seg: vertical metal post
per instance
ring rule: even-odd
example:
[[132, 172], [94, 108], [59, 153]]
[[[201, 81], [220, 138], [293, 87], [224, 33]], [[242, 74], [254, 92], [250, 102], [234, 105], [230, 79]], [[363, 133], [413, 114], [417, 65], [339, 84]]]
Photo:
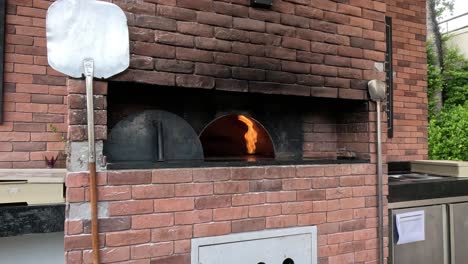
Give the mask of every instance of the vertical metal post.
[[99, 248], [98, 225], [97, 191], [96, 172], [95, 138], [94, 129], [94, 114], [93, 91], [94, 63], [93, 59], [84, 59], [83, 61], [84, 71], [86, 79], [86, 87], [87, 109], [88, 144], [88, 156], [90, 179], [90, 183], [89, 187], [90, 193], [91, 221], [92, 249], [92, 254], [93, 264], [99, 264]]
[[381, 101], [377, 99], [376, 103], [377, 117], [377, 162], [378, 192], [378, 229], [379, 251], [379, 263], [384, 264], [384, 245], [383, 218], [384, 214], [383, 209], [383, 193], [382, 186], [383, 188], [382, 156], [382, 143], [381, 120]]

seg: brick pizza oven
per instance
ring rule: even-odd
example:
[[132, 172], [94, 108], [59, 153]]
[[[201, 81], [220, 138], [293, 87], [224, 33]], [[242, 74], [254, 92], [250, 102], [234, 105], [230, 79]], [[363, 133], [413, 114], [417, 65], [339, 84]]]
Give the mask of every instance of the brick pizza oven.
[[[250, 0], [219, 1], [215, 0], [115, 0], [126, 13], [130, 30], [131, 68], [108, 81], [95, 81], [95, 116], [98, 162], [98, 186], [101, 263], [164, 263], [191, 264], [192, 239], [248, 232], [296, 227], [317, 226], [318, 264], [352, 263], [378, 263], [375, 108], [367, 94], [367, 80], [385, 78], [386, 49], [393, 44], [394, 85], [392, 100], [393, 139], [384, 137], [386, 158], [394, 160], [425, 158], [427, 150], [425, 76], [425, 1], [375, 0], [273, 0], [271, 8], [252, 6]], [[91, 244], [87, 160], [85, 87], [83, 80], [67, 79], [68, 137], [69, 141], [65, 246], [66, 263], [91, 263]], [[393, 42], [387, 43], [386, 32], [389, 26], [387, 17], [393, 17]], [[384, 177], [384, 196], [388, 190]]]

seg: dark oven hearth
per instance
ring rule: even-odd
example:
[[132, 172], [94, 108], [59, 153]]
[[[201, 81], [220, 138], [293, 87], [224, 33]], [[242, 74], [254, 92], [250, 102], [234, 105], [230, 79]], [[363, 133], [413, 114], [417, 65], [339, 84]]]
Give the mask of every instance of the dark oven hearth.
[[110, 168], [133, 168], [195, 166], [239, 165], [270, 164], [314, 162], [353, 162], [367, 160], [369, 153], [368, 138], [368, 102], [345, 100], [246, 93], [239, 93], [208, 90], [153, 86], [130, 83], [115, 82], [109, 84], [108, 107], [108, 139], [104, 145], [104, 151]]

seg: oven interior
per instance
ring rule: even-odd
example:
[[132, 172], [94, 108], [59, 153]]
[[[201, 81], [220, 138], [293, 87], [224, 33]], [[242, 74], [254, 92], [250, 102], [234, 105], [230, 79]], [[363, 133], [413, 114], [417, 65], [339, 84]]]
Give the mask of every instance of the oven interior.
[[220, 165], [225, 162], [231, 165], [244, 164], [321, 162], [356, 162], [369, 160], [369, 153], [368, 138], [368, 104], [364, 101], [334, 99], [220, 91], [156, 86], [112, 81], [109, 85], [108, 104], [108, 138], [104, 144], [104, 152], [109, 166], [115, 169], [122, 168], [133, 168]]

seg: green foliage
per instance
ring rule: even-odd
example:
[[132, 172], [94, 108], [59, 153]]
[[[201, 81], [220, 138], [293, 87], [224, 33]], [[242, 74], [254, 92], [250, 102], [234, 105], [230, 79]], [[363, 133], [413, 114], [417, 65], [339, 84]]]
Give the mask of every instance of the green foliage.
[[[444, 106], [449, 107], [460, 105], [463, 105], [468, 99], [468, 60], [464, 58], [457, 48], [449, 47], [444, 47], [444, 66], [442, 70], [438, 69], [434, 66], [434, 58], [433, 51], [430, 45], [428, 45], [428, 96], [432, 99], [432, 94], [436, 91], [443, 91]], [[429, 106], [430, 119], [434, 117], [434, 112], [433, 108], [434, 104], [430, 99]], [[444, 42], [448, 40], [448, 38], [444, 38]]]
[[450, 107], [454, 106], [463, 105], [468, 101], [468, 67], [460, 70], [455, 70], [449, 71], [445, 73], [447, 82], [446, 83], [445, 91], [444, 96], [445, 98], [444, 103], [446, 107]]
[[[464, 58], [457, 48], [452, 47], [448, 47], [444, 44], [444, 65], [443, 69], [435, 68], [435, 63], [436, 57], [433, 49], [433, 45], [428, 41], [427, 48], [428, 89], [429, 107], [429, 119], [434, 119], [436, 114], [434, 108], [435, 103], [432, 96], [435, 92], [442, 91], [444, 102], [444, 107], [451, 107], [459, 105], [464, 105], [467, 100], [468, 102], [468, 60]], [[448, 40], [448, 36], [443, 39], [444, 43]]]
[[[444, 45], [444, 69], [439, 69], [434, 66], [435, 59], [436, 57], [430, 43], [428, 43], [428, 87], [429, 109], [429, 158], [434, 159], [457, 160], [468, 160], [468, 60], [455, 48], [451, 48]], [[431, 99], [433, 94], [438, 91], [442, 91], [444, 100], [444, 105], [442, 111], [437, 114], [433, 111], [435, 102]], [[448, 40], [448, 36], [443, 39], [444, 44]]]
[[463, 105], [459, 105], [451, 107], [445, 107], [438, 116], [430, 121], [429, 126], [429, 156], [431, 159], [454, 160], [468, 160], [468, 104]]
[[[455, 47], [451, 47], [444, 44], [444, 71], [463, 70], [465, 70], [463, 68], [467, 66], [468, 62], [464, 57], [462, 53]], [[445, 43], [449, 40], [450, 40], [451, 35], [447, 35], [443, 37], [443, 43]]]

